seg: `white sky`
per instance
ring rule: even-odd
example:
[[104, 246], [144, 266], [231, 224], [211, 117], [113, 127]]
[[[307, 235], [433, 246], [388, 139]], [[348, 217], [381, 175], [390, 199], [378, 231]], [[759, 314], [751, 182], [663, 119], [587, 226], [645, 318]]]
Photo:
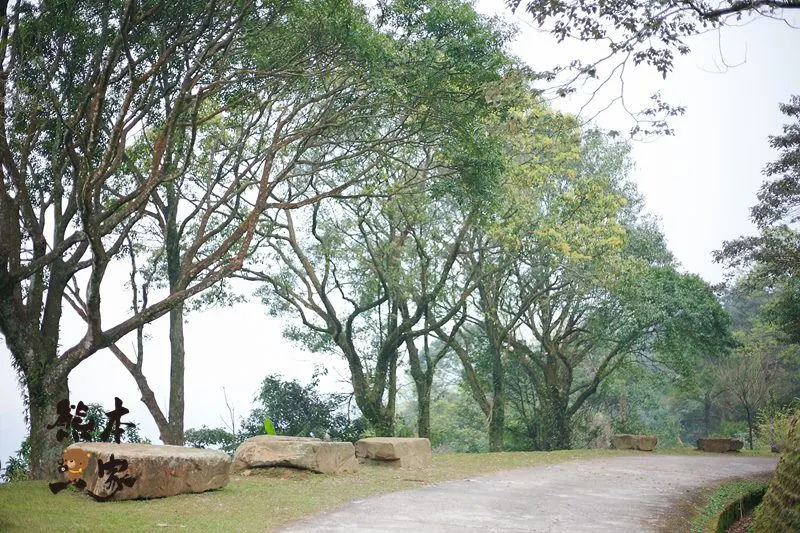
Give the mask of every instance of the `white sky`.
[[[645, 98], [660, 88], [668, 101], [687, 106], [687, 115], [672, 122], [676, 136], [633, 145], [633, 157], [637, 165], [633, 176], [645, 198], [650, 212], [659, 216], [670, 247], [686, 271], [698, 273], [710, 283], [722, 280], [721, 266], [712, 263], [711, 254], [724, 240], [755, 232], [747, 217], [762, 179], [761, 169], [777, 155], [767, 144], [768, 135], [779, 133], [784, 120], [778, 109], [778, 102], [787, 102], [791, 94], [800, 92], [800, 33], [777, 21], [759, 20], [745, 26], [699, 37], [692, 41], [692, 55], [678, 59], [674, 72], [663, 82], [659, 76], [635, 73], [626, 82], [628, 96]], [[257, 385], [267, 374], [276, 373], [307, 383], [316, 364], [325, 363], [330, 370], [322, 385], [327, 390], [346, 388], [341, 361], [326, 361], [288, 344], [283, 340], [279, 321], [267, 317], [259, 303], [252, 303], [190, 315], [186, 328], [186, 406], [185, 427], [222, 426], [221, 416], [227, 416], [223, 388], [238, 417], [248, 414]], [[113, 409], [114, 396], [119, 396], [132, 413], [123, 420], [139, 422], [142, 433], [158, 443], [157, 432], [132, 379], [111, 354], [104, 350], [83, 363], [70, 375], [71, 400], [98, 403]], [[7, 348], [0, 342], [0, 462], [13, 454], [26, 434], [21, 397]], [[146, 346], [145, 371], [164, 411], [168, 394], [168, 352], [166, 318], [148, 328], [151, 339]], [[520, 33], [514, 52], [541, 69], [579, 49], [544, 38], [521, 18]], [[597, 119], [598, 126], [626, 131], [631, 124], [614, 108]], [[77, 321], [63, 324], [64, 344], [83, 333], [83, 325]], [[720, 74], [721, 49], [728, 64], [744, 63]], [[555, 102], [558, 107], [574, 111], [574, 103]], [[480, 11], [487, 12], [493, 1], [479, 3]], [[132, 341], [126, 338], [119, 346], [129, 348]]]

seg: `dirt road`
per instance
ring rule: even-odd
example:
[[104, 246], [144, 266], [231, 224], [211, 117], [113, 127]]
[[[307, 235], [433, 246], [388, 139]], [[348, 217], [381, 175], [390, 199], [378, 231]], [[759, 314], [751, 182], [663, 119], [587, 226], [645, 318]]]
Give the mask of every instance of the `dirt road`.
[[526, 468], [483, 477], [443, 483], [422, 488], [383, 495], [353, 502], [330, 512], [315, 515], [294, 523], [282, 531], [289, 532], [460, 532], [478, 531], [529, 532], [636, 532], [657, 531], [662, 527], [665, 513], [677, 503], [704, 487], [729, 478], [758, 476], [772, 473], [778, 459], [767, 457], [747, 457], [736, 454], [691, 456], [641, 454], [634, 456], [571, 462], [544, 467]]

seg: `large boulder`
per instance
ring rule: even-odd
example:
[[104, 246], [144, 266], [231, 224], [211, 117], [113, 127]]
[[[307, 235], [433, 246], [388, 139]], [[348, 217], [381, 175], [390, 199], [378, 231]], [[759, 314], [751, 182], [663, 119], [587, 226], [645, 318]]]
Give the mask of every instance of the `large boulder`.
[[219, 451], [168, 445], [92, 442], [81, 442], [70, 445], [64, 452], [65, 459], [79, 452], [88, 459], [84, 470], [77, 474], [65, 465], [65, 476], [74, 482], [78, 476], [86, 485], [84, 489], [97, 499], [122, 500], [165, 497], [185, 493], [197, 493], [224, 487], [229, 482], [229, 471], [231, 460], [228, 454]]
[[259, 435], [248, 439], [239, 446], [235, 452], [233, 470], [262, 467], [276, 467], [281, 466], [309, 470], [321, 473], [338, 473], [343, 471], [354, 470], [357, 466], [353, 444], [349, 442], [329, 442], [314, 438]]
[[612, 444], [615, 449], [628, 450], [653, 451], [657, 444], [657, 439], [655, 435], [644, 435], [622, 434], [617, 434], [612, 437]]
[[372, 437], [359, 440], [355, 444], [356, 457], [363, 463], [383, 465], [399, 468], [422, 468], [432, 465], [432, 453], [430, 441], [425, 438]]
[[743, 441], [737, 439], [723, 438], [706, 438], [704, 439], [698, 439], [697, 444], [697, 448], [702, 451], [716, 453], [725, 453], [731, 451], [737, 452], [743, 448]]

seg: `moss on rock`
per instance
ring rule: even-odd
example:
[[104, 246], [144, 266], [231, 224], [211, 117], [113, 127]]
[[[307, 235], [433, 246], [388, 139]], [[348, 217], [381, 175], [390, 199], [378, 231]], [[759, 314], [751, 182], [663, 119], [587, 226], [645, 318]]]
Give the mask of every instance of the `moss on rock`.
[[753, 530], [757, 532], [770, 532], [775, 533], [800, 531], [800, 425], [797, 418], [793, 421], [788, 441], [767, 492], [764, 497], [762, 504], [756, 509], [753, 522]]

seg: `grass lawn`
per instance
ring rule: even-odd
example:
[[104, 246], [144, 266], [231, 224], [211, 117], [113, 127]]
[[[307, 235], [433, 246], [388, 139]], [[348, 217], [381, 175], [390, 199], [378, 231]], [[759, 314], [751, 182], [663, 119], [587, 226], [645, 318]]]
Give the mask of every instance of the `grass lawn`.
[[91, 531], [116, 532], [185, 530], [230, 532], [271, 531], [292, 520], [354, 500], [375, 494], [418, 487], [440, 481], [465, 478], [515, 468], [544, 465], [579, 459], [626, 455], [632, 453], [608, 450], [568, 450], [552, 452], [512, 452], [488, 454], [450, 454], [434, 455], [432, 467], [418, 470], [398, 470], [381, 467], [364, 467], [353, 473], [326, 475], [286, 469], [272, 469], [248, 476], [232, 476], [230, 483], [221, 490], [198, 494], [186, 494], [162, 499], [114, 502], [96, 502], [87, 496], [69, 489], [53, 496], [45, 482], [31, 481], [0, 485], [0, 531], [24, 532]]
[[[693, 455], [703, 456], [725, 455], [701, 451], [696, 448], [686, 447], [674, 447], [676, 448], [658, 449], [653, 453], [657, 453], [671, 455]], [[750, 450], [745, 448], [737, 452], [728, 452], [731, 453], [736, 453], [743, 456], [754, 457], [778, 457], [778, 455], [765, 448]]]

